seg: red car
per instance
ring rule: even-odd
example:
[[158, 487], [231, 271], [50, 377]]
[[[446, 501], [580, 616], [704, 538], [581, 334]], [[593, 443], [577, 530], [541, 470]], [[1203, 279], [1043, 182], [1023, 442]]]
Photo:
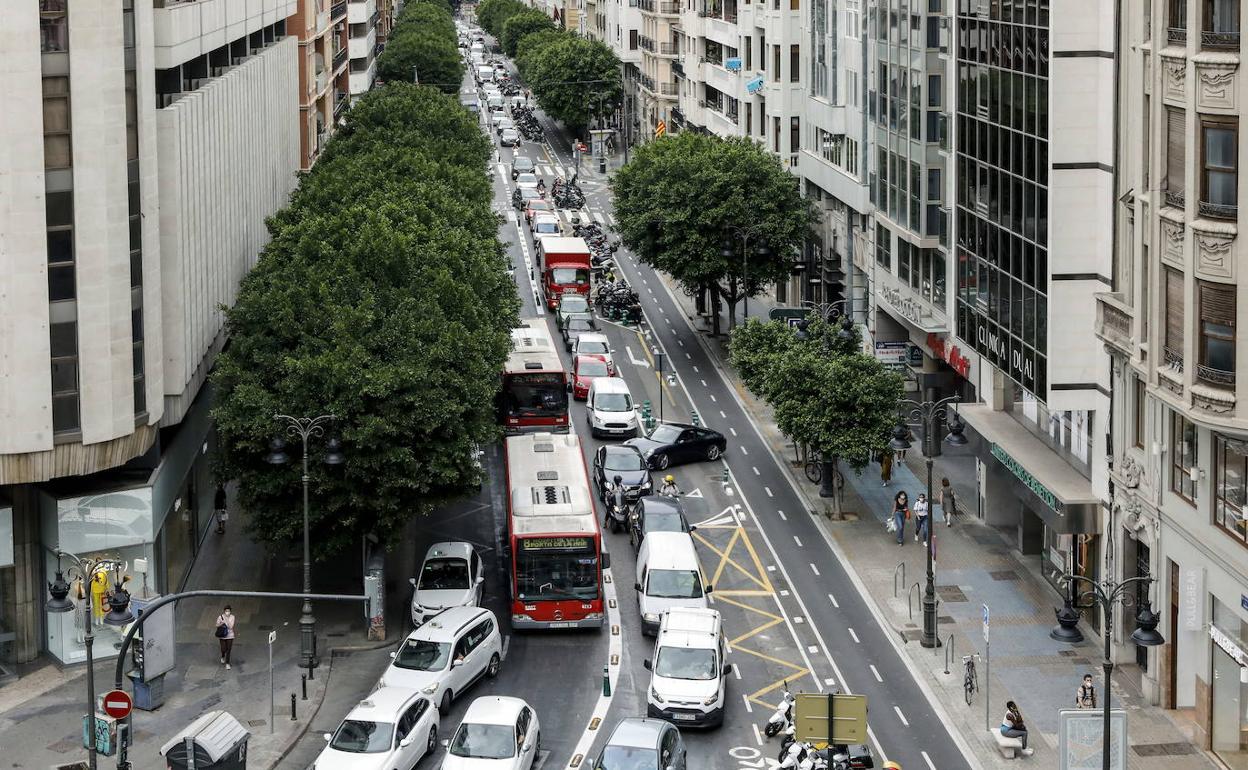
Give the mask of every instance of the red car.
[[610, 377], [609, 367], [605, 358], [597, 355], [580, 355], [575, 357], [573, 369], [573, 396], [575, 400], [583, 401], [587, 399], [589, 389], [594, 379], [601, 377]]

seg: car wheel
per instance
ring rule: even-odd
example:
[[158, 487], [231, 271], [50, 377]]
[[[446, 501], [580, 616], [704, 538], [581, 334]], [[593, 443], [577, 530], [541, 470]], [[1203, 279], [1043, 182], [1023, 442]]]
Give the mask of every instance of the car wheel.
[[450, 689], [447, 689], [444, 693], [439, 705], [439, 712], [444, 716], [448, 715], [450, 710], [453, 697]]
[[500, 660], [499, 655], [496, 653], [492, 655], [486, 670], [486, 675], [491, 679], [496, 678], [499, 672]]
[[654, 460], [655, 466], [660, 470], [664, 470], [668, 468], [670, 464], [670, 457], [665, 453], [658, 455]]
[[716, 460], [721, 456], [722, 452], [718, 445], [713, 444], [709, 448], [706, 455], [708, 461], [712, 461]]
[[427, 742], [426, 755], [431, 755], [435, 753], [437, 749], [437, 725], [435, 724], [430, 726]]

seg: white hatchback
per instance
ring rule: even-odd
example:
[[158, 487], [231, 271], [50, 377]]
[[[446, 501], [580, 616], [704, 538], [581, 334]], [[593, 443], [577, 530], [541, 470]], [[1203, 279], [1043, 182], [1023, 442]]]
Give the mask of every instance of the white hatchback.
[[535, 712], [523, 699], [503, 696], [482, 696], [472, 702], [448, 745], [447, 754], [443, 761], [442, 770], [528, 770], [533, 767], [540, 749], [540, 724]]
[[466, 606], [476, 606], [480, 603], [484, 578], [482, 560], [471, 544], [464, 542], [442, 542], [433, 544], [426, 552], [418, 577], [408, 579], [413, 588], [411, 615], [413, 626], [419, 626], [428, 618], [449, 607]]
[[571, 352], [574, 361], [577, 355], [596, 355], [605, 358], [610, 372], [614, 376], [616, 369], [613, 358], [613, 352], [605, 335], [600, 333], [583, 333], [578, 336]]
[[439, 719], [438, 712], [427, 696], [406, 688], [383, 688], [375, 691], [351, 710], [333, 734], [325, 733], [326, 746], [312, 765], [311, 770], [393, 770], [397, 768], [413, 768], [423, 757], [436, 752]]
[[490, 610], [476, 607], [458, 607], [446, 610], [429, 620], [406, 638], [397, 651], [391, 653], [392, 661], [378, 681], [378, 687], [402, 687], [416, 690], [436, 703], [443, 714], [448, 713], [452, 700], [480, 678], [497, 676], [502, 660], [502, 643], [496, 618]]

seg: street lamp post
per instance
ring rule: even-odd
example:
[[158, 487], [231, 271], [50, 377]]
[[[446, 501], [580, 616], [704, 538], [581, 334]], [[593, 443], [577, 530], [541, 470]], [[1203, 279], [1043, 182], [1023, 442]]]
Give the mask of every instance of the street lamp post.
[[[310, 437], [318, 437], [324, 435], [324, 425], [334, 420], [335, 416], [331, 414], [308, 418], [275, 413], [274, 418], [292, 436], [298, 436], [302, 442], [303, 539], [303, 584], [302, 589], [304, 596], [300, 620], [301, 641], [300, 666], [308, 669], [310, 679], [318, 662], [315, 655], [315, 619], [312, 615], [309, 528], [309, 472], [308, 441]], [[265, 459], [269, 464], [284, 465], [289, 461], [284, 440], [278, 436], [270, 444], [270, 452]], [[326, 454], [322, 461], [327, 465], [336, 467], [345, 461], [338, 438], [330, 438], [326, 445]]]
[[[919, 401], [904, 399], [898, 404], [902, 415], [908, 409], [909, 422], [900, 418], [889, 444], [894, 451], [903, 451], [911, 447], [907, 437], [906, 424], [918, 424], [924, 432], [922, 451], [925, 459], [926, 471], [926, 496], [928, 507], [926, 542], [926, 585], [922, 601], [923, 627], [921, 641], [922, 647], [933, 648], [940, 646], [937, 628], [937, 603], [934, 579], [933, 516], [933, 459], [935, 452], [935, 443], [940, 424], [949, 416], [948, 407], [959, 400], [957, 395], [934, 401]], [[965, 445], [968, 441], [963, 434], [964, 428], [955, 411], [949, 423], [949, 432], [945, 439], [947, 443], [957, 446]]]
[[[65, 613], [77, 609], [73, 601], [69, 599], [70, 585], [65, 579], [65, 572], [69, 572], [72, 579], [74, 570], [85, 586], [87, 601], [84, 624], [84, 641], [87, 671], [87, 742], [89, 770], [97, 770], [97, 748], [95, 722], [95, 698], [93, 644], [94, 640], [92, 595], [89, 584], [97, 573], [112, 571], [116, 577], [113, 594], [108, 600], [110, 609], [103, 619], [104, 623], [111, 626], [125, 626], [135, 619], [129, 608], [130, 596], [124, 588], [120, 573], [123, 566], [121, 561], [111, 557], [83, 560], [73, 554], [57, 550], [58, 565], [55, 580], [48, 584], [50, 598], [46, 603], [46, 610], [51, 613]], [[69, 570], [63, 572], [60, 568], [61, 559], [70, 559], [73, 563]]]
[[[726, 231], [742, 241], [742, 286], [743, 320], [748, 320], [748, 296], [746, 284], [747, 282], [749, 243], [752, 239], [756, 238], [763, 229], [763, 224], [751, 226], [745, 226], [727, 225]], [[726, 239], [721, 253], [726, 259], [735, 256], [731, 245]], [[770, 250], [763, 244], [757, 244], [754, 252], [761, 257], [770, 254]]]
[[[1103, 715], [1102, 770], [1110, 770], [1111, 748], [1111, 676], [1114, 665], [1112, 656], [1113, 604], [1122, 604], [1125, 609], [1135, 603], [1135, 599], [1125, 590], [1132, 586], [1151, 583], [1153, 579], [1147, 575], [1130, 578], [1116, 584], [1108, 580], [1099, 582], [1080, 575], [1066, 573], [1060, 578], [1068, 586], [1062, 609], [1054, 611], [1059, 624], [1050, 631], [1050, 637], [1057, 641], [1070, 644], [1081, 643], [1084, 638], [1078, 627], [1080, 611], [1100, 607], [1104, 621], [1103, 625], [1104, 659], [1102, 663], [1104, 678], [1102, 708]], [[1137, 627], [1130, 637], [1136, 644], [1149, 647], [1163, 645], [1165, 640], [1156, 630], [1160, 617], [1152, 612], [1150, 602], [1145, 598], [1136, 617]], [[1075, 584], [1081, 582], [1089, 586], [1083, 593], [1076, 595]]]

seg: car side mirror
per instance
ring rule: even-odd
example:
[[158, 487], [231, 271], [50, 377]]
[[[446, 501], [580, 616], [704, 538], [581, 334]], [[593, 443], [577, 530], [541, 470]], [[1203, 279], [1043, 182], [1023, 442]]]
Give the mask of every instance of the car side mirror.
[[393, 659], [397, 658], [397, 651], [391, 651], [389, 654], [390, 658]]
[[732, 672], [732, 664], [725, 664], [722, 669], [721, 675], [726, 676]]
[[413, 577], [408, 579], [408, 581], [411, 586], [415, 588], [417, 584], [416, 579]]
[[323, 739], [327, 742], [331, 741], [332, 739], [332, 734], [328, 732], [322, 734]]
[[460, 667], [464, 665], [464, 661], [461, 657], [461, 659], [457, 659], [453, 660], [452, 664], [452, 668], [456, 667]]
[[641, 584], [637, 581], [634, 586], [635, 590], [639, 592], [643, 591]]
[[478, 586], [484, 582], [484, 577], [482, 576], [478, 576], [475, 581], [475, 582]]
[[652, 670], [652, 664], [650, 659], [643, 659], [643, 668], [646, 670]]
[[695, 531], [698, 529], [697, 525], [690, 525], [688, 531], [691, 533]]
[[443, 739], [439, 742], [443, 748], [445, 748], [449, 747], [449, 739]]
[[399, 747], [405, 747], [409, 746], [412, 742], [411, 736], [407, 736], [400, 740]]
[[709, 594], [713, 592], [713, 585], [706, 585], [704, 591], [705, 593]]

